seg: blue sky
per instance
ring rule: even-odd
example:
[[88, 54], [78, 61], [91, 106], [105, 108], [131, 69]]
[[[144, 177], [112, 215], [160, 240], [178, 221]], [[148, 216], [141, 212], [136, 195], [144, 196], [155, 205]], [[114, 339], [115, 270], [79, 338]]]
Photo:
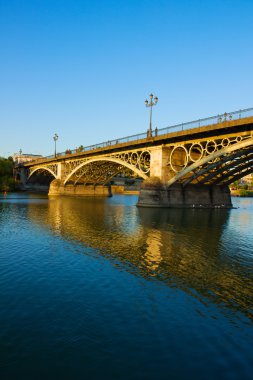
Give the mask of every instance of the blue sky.
[[149, 123], [149, 110], [145, 108], [144, 101], [152, 91], [160, 99], [153, 113], [153, 125], [162, 128], [169, 125], [253, 106], [252, 94], [253, 90], [253, 52], [252, 48], [253, 26], [253, 0], [247, 0], [152, 0], [4, 0], [0, 0], [0, 132], [0, 156], [8, 157], [21, 148], [24, 153], [50, 155], [54, 150], [53, 134], [58, 133], [57, 151], [62, 151], [82, 145], [89, 145], [146, 131]]

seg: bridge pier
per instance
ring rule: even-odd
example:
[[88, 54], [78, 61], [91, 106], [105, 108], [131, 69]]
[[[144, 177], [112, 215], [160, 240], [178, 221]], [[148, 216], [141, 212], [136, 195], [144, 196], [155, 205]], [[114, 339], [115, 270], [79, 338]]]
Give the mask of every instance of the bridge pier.
[[85, 196], [104, 196], [106, 197], [111, 196], [111, 187], [108, 185], [104, 186], [100, 185], [87, 185], [79, 184], [75, 185], [71, 184], [64, 185], [62, 181], [58, 179], [56, 179], [51, 182], [48, 195], [51, 196]]
[[159, 177], [162, 182], [166, 183], [174, 174], [168, 165], [169, 155], [171, 151], [171, 148], [166, 147], [162, 146], [158, 146], [151, 149], [151, 153], [150, 172], [150, 177]]
[[[151, 149], [150, 178], [144, 181], [141, 188], [138, 201], [137, 206], [142, 207], [153, 207], [176, 208], [231, 208], [232, 206], [230, 190], [228, 186], [222, 185], [205, 185], [189, 184], [185, 186], [177, 182], [172, 185], [167, 185], [168, 181], [175, 176], [175, 174], [170, 165], [168, 165], [171, 147], [160, 146]], [[185, 163], [185, 151], [182, 149], [174, 154], [174, 158], [175, 166], [184, 167]]]
[[184, 187], [179, 184], [175, 184], [169, 187], [160, 183], [158, 177], [157, 180], [149, 181], [144, 181], [139, 196], [137, 206], [142, 207], [180, 208], [232, 208], [230, 190], [228, 186], [220, 186], [214, 185], [210, 186], [206, 185], [189, 185]]

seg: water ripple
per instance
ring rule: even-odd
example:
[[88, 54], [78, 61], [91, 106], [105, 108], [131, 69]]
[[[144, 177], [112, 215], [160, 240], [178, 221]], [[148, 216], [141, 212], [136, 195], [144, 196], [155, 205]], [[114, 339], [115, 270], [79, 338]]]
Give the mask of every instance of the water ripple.
[[27, 378], [53, 378], [128, 379], [167, 379], [169, 372], [172, 378], [185, 379], [190, 375], [196, 379], [229, 379], [233, 378], [250, 379], [252, 374], [253, 308], [252, 243], [253, 202], [238, 200], [240, 208], [229, 211], [221, 210], [170, 210], [136, 209], [134, 197], [114, 197], [114, 199], [34, 199], [16, 199], [0, 202], [0, 291], [1, 301], [0, 324], [0, 366], [4, 379]]

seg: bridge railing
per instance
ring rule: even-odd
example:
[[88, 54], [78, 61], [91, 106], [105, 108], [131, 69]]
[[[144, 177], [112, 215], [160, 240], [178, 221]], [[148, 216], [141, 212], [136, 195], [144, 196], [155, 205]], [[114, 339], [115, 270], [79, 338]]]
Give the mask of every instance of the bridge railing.
[[[108, 140], [108, 141], [96, 144], [90, 145], [85, 147], [68, 150], [64, 151], [66, 152], [57, 153], [57, 157], [65, 156], [66, 155], [70, 154], [74, 154], [82, 152], [90, 151], [101, 148], [104, 148], [116, 145], [127, 142], [136, 141], [147, 138], [147, 134], [146, 133], [143, 133], [139, 134], [133, 135], [126, 137], [112, 140]], [[48, 156], [44, 157], [44, 159], [48, 158], [52, 158], [56, 157], [53, 155]]]
[[247, 108], [249, 109], [245, 109], [222, 114], [219, 114], [215, 116], [200, 119], [189, 122], [178, 124], [160, 129], [157, 130], [157, 135], [160, 136], [166, 134], [187, 130], [210, 125], [215, 124], [221, 123], [226, 121], [235, 120], [248, 117], [253, 115], [253, 108]]
[[[219, 114], [215, 116], [200, 119], [189, 122], [183, 123], [178, 124], [159, 129], [156, 128], [152, 133], [152, 137], [166, 135], [171, 133], [183, 131], [200, 127], [221, 123], [226, 121], [235, 120], [248, 117], [253, 115], [253, 108], [248, 108], [246, 109], [240, 110], [222, 114]], [[123, 143], [136, 141], [144, 139], [150, 137], [148, 131], [146, 133], [142, 133], [125, 137], [104, 142], [97, 144], [91, 145], [70, 150], [66, 150], [65, 152], [57, 153], [57, 157], [65, 156], [71, 154], [75, 154], [77, 153], [91, 151], [96, 149], [109, 147]], [[54, 155], [50, 155], [43, 158], [44, 159], [51, 159], [55, 157]]]

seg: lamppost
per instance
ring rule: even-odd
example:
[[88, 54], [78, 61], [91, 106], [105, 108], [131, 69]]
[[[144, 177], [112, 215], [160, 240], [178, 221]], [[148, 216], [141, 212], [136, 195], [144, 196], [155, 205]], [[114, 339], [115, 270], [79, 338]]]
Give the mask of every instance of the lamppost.
[[57, 141], [59, 137], [55, 132], [55, 135], [53, 137], [55, 144], [55, 151], [54, 155], [56, 158], [56, 141]]
[[149, 126], [148, 135], [150, 138], [152, 135], [152, 107], [157, 104], [158, 100], [158, 97], [155, 97], [153, 102], [153, 95], [151, 92], [150, 97], [150, 104], [146, 98], [145, 103], [146, 107], [150, 107], [150, 122]]

